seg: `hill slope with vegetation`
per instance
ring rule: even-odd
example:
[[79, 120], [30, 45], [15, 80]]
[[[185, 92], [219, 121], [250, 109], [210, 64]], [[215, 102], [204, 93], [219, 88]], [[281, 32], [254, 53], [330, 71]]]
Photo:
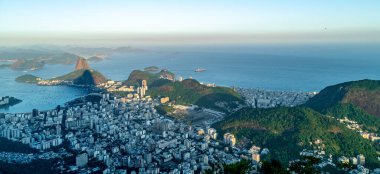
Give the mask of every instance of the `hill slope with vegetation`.
[[187, 79], [180, 82], [178, 81], [175, 82], [167, 80], [161, 79], [162, 80], [157, 80], [152, 83], [150, 88], [148, 92], [153, 97], [159, 96], [163, 96], [168, 97], [177, 104], [181, 104], [186, 105], [193, 104], [204, 107], [219, 110], [226, 112], [230, 111], [235, 108], [239, 105], [243, 103], [243, 101], [240, 95], [236, 93], [233, 89], [225, 87], [209, 87], [201, 84], [197, 81], [193, 79]]
[[235, 108], [244, 102], [239, 94], [232, 89], [227, 87], [210, 87], [201, 84], [197, 81], [193, 79], [188, 79], [181, 81], [174, 81], [175, 77], [175, 74], [167, 70], [161, 70], [160, 72], [158, 67], [149, 67], [144, 70], [145, 71], [137, 70], [132, 71], [128, 79], [124, 82], [126, 85], [137, 86], [141, 86], [141, 81], [146, 80], [149, 87], [147, 94], [153, 97], [169, 97], [172, 102], [176, 104], [189, 105], [194, 104], [202, 107], [214, 109], [226, 112], [228, 112]]
[[309, 100], [304, 106], [310, 107], [324, 114], [331, 115], [338, 118], [342, 118], [346, 117], [359, 123], [363, 125], [365, 129], [374, 132], [379, 132], [380, 124], [380, 81], [376, 80], [362, 80], [358, 81], [353, 81], [330, 86], [325, 88], [318, 94]]
[[38, 77], [30, 74], [24, 74], [26, 75], [22, 75], [16, 78], [15, 80], [16, 82], [25, 83], [36, 83], [34, 84], [38, 83], [39, 79], [40, 80], [42, 79]]
[[77, 70], [67, 74], [54, 78], [46, 80], [44, 80], [36, 76], [29, 74], [24, 75], [20, 76], [15, 79], [17, 82], [26, 83], [34, 83], [36, 84], [41, 81], [65, 81], [61, 83], [64, 84], [70, 83], [76, 85], [92, 86], [95, 85], [106, 82], [107, 78], [99, 72], [95, 70], [89, 69], [80, 69], [82, 70]]
[[214, 125], [221, 133], [229, 132], [235, 134], [237, 137], [239, 145], [249, 147], [252, 145], [258, 145], [262, 147], [266, 147], [270, 149], [270, 158], [276, 159], [280, 160], [283, 164], [287, 164], [288, 161], [299, 157], [299, 152], [308, 147], [309, 143], [318, 139], [322, 140], [325, 145], [326, 154], [351, 156], [355, 156], [363, 153], [366, 157], [366, 163], [372, 167], [380, 165], [380, 163], [377, 159], [375, 145], [368, 140], [362, 138], [359, 133], [350, 130], [340, 123], [335, 119], [328, 117], [317, 112], [310, 108], [302, 107], [288, 108], [282, 107], [280, 108], [262, 109], [246, 108], [242, 109], [227, 117], [223, 121], [219, 122]]
[[380, 80], [361, 80], [359, 81], [353, 81], [339, 84], [327, 87], [318, 94], [309, 100], [305, 105], [319, 111], [322, 111], [335, 106], [338, 104], [352, 104], [362, 109], [368, 113], [376, 116], [380, 117]]
[[65, 75], [61, 76], [51, 79], [52, 80], [58, 80], [71, 81], [76, 85], [95, 85], [106, 82], [107, 80], [107, 78], [99, 72], [95, 70], [91, 69], [81, 69], [72, 72]]
[[130, 74], [128, 78], [124, 83], [128, 85], [135, 86], [140, 86], [142, 80], [146, 80], [149, 86], [154, 82], [157, 80], [159, 80], [162, 78], [175, 80], [175, 74], [167, 70], [163, 70], [156, 72], [158, 73], [150, 71], [150, 67], [147, 67], [146, 70], [142, 71], [143, 70], [133, 70]]

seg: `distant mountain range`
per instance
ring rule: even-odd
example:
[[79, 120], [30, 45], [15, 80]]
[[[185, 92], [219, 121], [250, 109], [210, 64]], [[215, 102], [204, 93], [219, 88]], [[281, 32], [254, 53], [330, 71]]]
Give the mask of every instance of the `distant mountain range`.
[[14, 63], [10, 66], [2, 66], [3, 68], [10, 67], [15, 70], [35, 70], [43, 68], [45, 64], [74, 64], [78, 57], [88, 57], [88, 60], [92, 62], [96, 62], [104, 60], [104, 58], [110, 55], [118, 54], [131, 53], [141, 53], [147, 51], [142, 49], [130, 47], [106, 48], [102, 47], [98, 48], [74, 47], [68, 46], [64, 47], [50, 46], [35, 46], [30, 48], [4, 47], [0, 47], [0, 60], [6, 60]]
[[379, 133], [380, 123], [379, 111], [380, 105], [380, 81], [372, 80], [363, 80], [339, 84], [327, 87], [311, 99], [303, 106], [291, 108], [278, 108], [266, 109], [244, 108], [232, 114], [214, 125], [221, 133], [230, 132], [235, 134], [238, 139], [238, 145], [248, 147], [252, 145], [256, 145], [269, 148], [271, 152], [267, 158], [272, 158], [280, 160], [285, 164], [290, 160], [299, 157], [299, 152], [306, 148], [310, 148], [310, 143], [320, 138], [325, 145], [326, 153], [338, 156], [342, 155], [351, 156], [362, 154], [366, 155], [366, 163], [371, 167], [380, 166], [380, 161], [377, 160], [376, 151], [380, 151], [380, 145], [369, 140], [362, 138], [360, 134], [353, 130], [348, 129], [344, 124], [340, 123], [337, 119], [346, 117], [351, 120], [356, 121], [367, 131]]

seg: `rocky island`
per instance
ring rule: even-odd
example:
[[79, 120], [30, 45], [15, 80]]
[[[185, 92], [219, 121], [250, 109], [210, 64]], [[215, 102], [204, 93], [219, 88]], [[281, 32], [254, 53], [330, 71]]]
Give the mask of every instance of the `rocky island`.
[[4, 108], [12, 106], [22, 102], [22, 100], [12, 97], [6, 96], [4, 97], [0, 97], [0, 108]]

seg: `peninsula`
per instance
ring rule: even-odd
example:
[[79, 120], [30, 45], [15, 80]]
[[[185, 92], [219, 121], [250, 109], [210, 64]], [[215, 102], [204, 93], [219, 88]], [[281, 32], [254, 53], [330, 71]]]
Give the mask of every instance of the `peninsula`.
[[76, 86], [95, 86], [99, 84], [103, 83], [107, 81], [107, 78], [104, 76], [99, 72], [95, 70], [91, 69], [86, 59], [79, 57], [77, 60], [76, 66], [75, 67], [75, 71], [55, 78], [47, 79], [43, 79], [39, 77], [29, 74], [27, 74], [20, 76], [15, 79], [17, 82], [26, 83], [31, 83], [43, 86], [65, 85]]

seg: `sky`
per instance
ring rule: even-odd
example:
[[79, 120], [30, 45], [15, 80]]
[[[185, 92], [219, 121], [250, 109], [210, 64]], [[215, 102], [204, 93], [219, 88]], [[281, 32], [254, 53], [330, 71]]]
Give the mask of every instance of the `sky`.
[[66, 0], [62, 1], [44, 0], [0, 0], [0, 39], [4, 41], [27, 40], [38, 39], [42, 40], [105, 39], [156, 41], [174, 42], [179, 40], [193, 42], [211, 41], [216, 42], [301, 42], [313, 41], [318, 42], [380, 42], [380, 1], [374, 0], [320, 0], [316, 1], [308, 0], [288, 0], [274, 1], [236, 0], [232, 1], [222, 0], [141, 0], [137, 1], [121, 0]]

